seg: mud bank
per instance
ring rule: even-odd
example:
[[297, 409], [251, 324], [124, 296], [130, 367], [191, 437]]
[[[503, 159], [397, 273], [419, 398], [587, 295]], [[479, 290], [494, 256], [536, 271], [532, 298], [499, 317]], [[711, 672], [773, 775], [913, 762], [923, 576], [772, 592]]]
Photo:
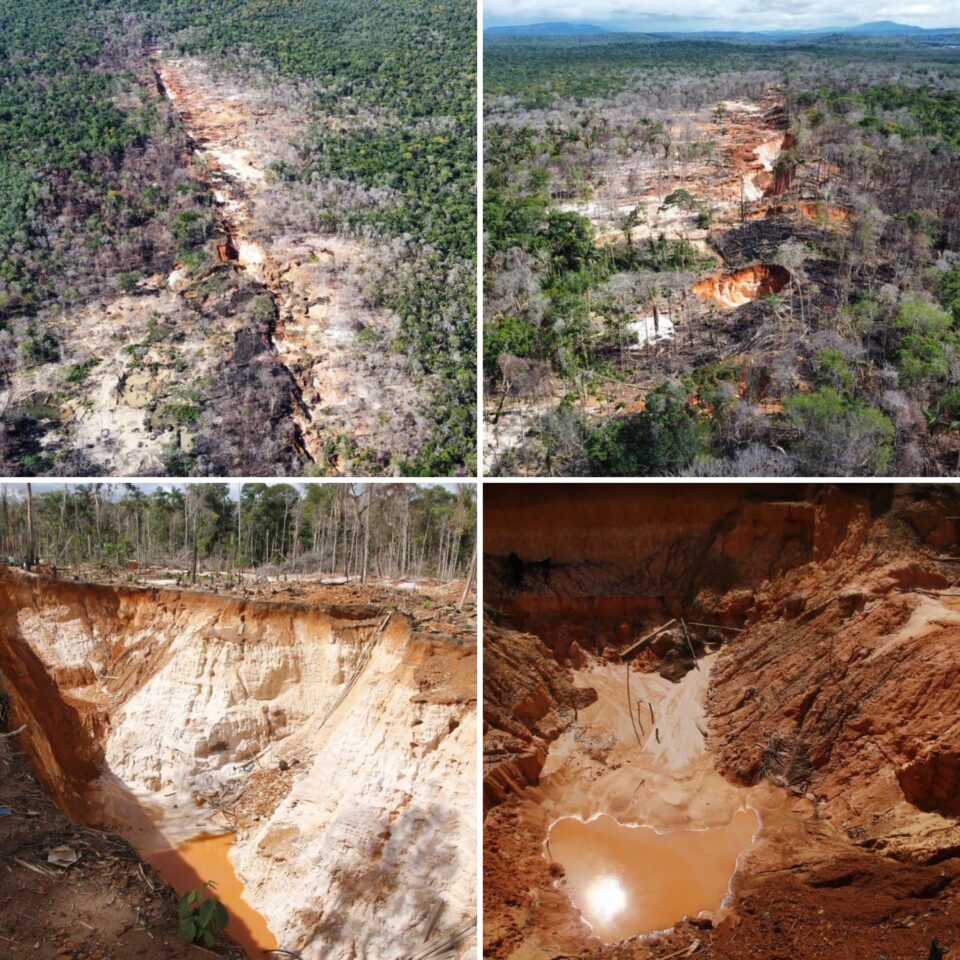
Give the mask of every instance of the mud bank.
[[[503, 552], [485, 563], [487, 602], [505, 625], [489, 627], [485, 647], [485, 953], [493, 959], [583, 954], [610, 959], [701, 955], [711, 957], [927, 956], [933, 937], [946, 946], [960, 943], [960, 828], [950, 799], [960, 673], [952, 652], [960, 634], [956, 564], [936, 558], [958, 555], [960, 498], [954, 488], [778, 488], [779, 502], [752, 502], [744, 488], [633, 488], [567, 488], [495, 487], [485, 509], [488, 548]], [[707, 854], [712, 831], [730, 829], [745, 809], [757, 812], [759, 833], [735, 854], [736, 867], [722, 902], [683, 904], [668, 895], [671, 929], [651, 934], [649, 925], [618, 926], [630, 911], [614, 857], [585, 871], [576, 854], [545, 845], [558, 820], [610, 818], [619, 825], [644, 825], [679, 841], [661, 851], [668, 879], [692, 830]], [[603, 880], [598, 915], [589, 917], [590, 885]]]
[[[0, 570], [0, 668], [11, 705], [11, 723], [28, 725], [22, 741], [45, 785], [72, 818], [118, 830], [147, 858], [178, 850], [181, 862], [203, 834], [219, 835], [219, 850], [203, 850], [192, 871], [203, 881], [199, 866], [226, 861], [253, 913], [245, 924], [258, 944], [257, 916], [280, 948], [299, 951], [305, 960], [373, 954], [403, 956], [413, 930], [419, 943], [459, 931], [474, 913], [474, 651], [419, 640], [403, 615], [361, 605], [319, 606], [242, 600], [206, 594], [67, 582]], [[457, 948], [463, 957], [471, 951], [469, 934]]]

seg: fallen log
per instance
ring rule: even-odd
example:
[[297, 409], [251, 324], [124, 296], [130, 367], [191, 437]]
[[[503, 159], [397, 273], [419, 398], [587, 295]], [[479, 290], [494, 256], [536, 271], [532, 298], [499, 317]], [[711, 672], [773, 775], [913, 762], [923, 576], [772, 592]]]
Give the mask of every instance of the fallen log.
[[639, 651], [654, 638], [677, 622], [675, 617], [646, 635], [629, 646], [620, 654], [621, 660], [624, 660], [632, 656]]

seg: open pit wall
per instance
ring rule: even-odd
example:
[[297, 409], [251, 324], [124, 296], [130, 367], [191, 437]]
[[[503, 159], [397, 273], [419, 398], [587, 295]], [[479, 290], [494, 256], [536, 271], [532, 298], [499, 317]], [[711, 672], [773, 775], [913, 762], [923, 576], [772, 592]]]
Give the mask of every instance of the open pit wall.
[[0, 569], [0, 669], [11, 704], [11, 724], [28, 724], [22, 741], [44, 783], [70, 816], [117, 829], [141, 850], [179, 843], [196, 833], [233, 828], [237, 836], [230, 856], [249, 903], [263, 915], [282, 948], [301, 951], [304, 960], [405, 955], [411, 943], [452, 932], [475, 914], [475, 691], [472, 686], [475, 651], [435, 646], [412, 638], [406, 618], [377, 609], [266, 603], [192, 592], [86, 584], [46, 578]]
[[[504, 561], [485, 596], [489, 608], [523, 612], [530, 634], [488, 624], [485, 648], [485, 955], [493, 960], [585, 955], [612, 960], [703, 955], [725, 960], [753, 957], [837, 958], [927, 956], [934, 936], [943, 944], [958, 943], [960, 866], [957, 803], [960, 697], [958, 551], [960, 500], [956, 486], [814, 485], [801, 491], [805, 535], [786, 539], [771, 502], [766, 544], [758, 522], [744, 525], [755, 509], [729, 488], [695, 497], [634, 486], [630, 497], [613, 488], [546, 490], [541, 498], [510, 488], [486, 501], [489, 548], [518, 555], [512, 565]], [[563, 868], [544, 857], [544, 840], [556, 816], [608, 813], [622, 822], [676, 826], [717, 823], [745, 802], [759, 814], [763, 826], [732, 883], [733, 900], [710, 921], [686, 922], [660, 937], [603, 946], [591, 940], [562, 885]], [[664, 589], [681, 599], [690, 593], [671, 586], [657, 558], [670, 554], [675, 540], [686, 544], [678, 554], [703, 576], [691, 580], [698, 598], [710, 595], [709, 570], [724, 572], [733, 596], [747, 590], [752, 602], [739, 613], [740, 629], [675, 685], [650, 672], [649, 665], [617, 663], [618, 623], [607, 619], [598, 631], [611, 645], [598, 656], [558, 644], [554, 594], [580, 586], [578, 611], [615, 583], [611, 569], [632, 577], [638, 595]], [[714, 542], [696, 535], [728, 510], [724, 539], [741, 559], [731, 567], [716, 564]], [[768, 558], [785, 549], [792, 561], [766, 576]], [[639, 700], [650, 706], [636, 715], [646, 726], [634, 729], [628, 705]], [[545, 598], [543, 607], [522, 606], [524, 591]]]
[[497, 486], [487, 492], [485, 519], [485, 595], [499, 613], [502, 624], [539, 635], [563, 658], [572, 640], [597, 653], [609, 639], [629, 639], [646, 626], [695, 609], [717, 621], [737, 625], [752, 601], [752, 590], [769, 577], [812, 558], [815, 548], [815, 507], [803, 485], [783, 485], [756, 492], [743, 485], [642, 486], [613, 484], [601, 487]]

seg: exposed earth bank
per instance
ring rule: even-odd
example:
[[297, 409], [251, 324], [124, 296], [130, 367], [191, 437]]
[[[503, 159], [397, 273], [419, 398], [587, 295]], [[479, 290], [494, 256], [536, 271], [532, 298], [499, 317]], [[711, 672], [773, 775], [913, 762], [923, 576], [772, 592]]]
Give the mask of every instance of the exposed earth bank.
[[[358, 602], [349, 587], [338, 604], [335, 589], [320, 588], [321, 604], [302, 586], [298, 598], [267, 601], [172, 589], [85, 583], [7, 570], [0, 571], [0, 675], [9, 698], [10, 728], [26, 725], [19, 739], [43, 784], [73, 821], [121, 832], [142, 855], [180, 845], [201, 833], [236, 834], [229, 858], [247, 901], [265, 920], [280, 947], [306, 959], [408, 955], [412, 936], [419, 945], [452, 942], [451, 955], [470, 957], [475, 909], [475, 649], [466, 633], [435, 640], [395, 607]], [[397, 592], [396, 607], [415, 604]]]
[[[487, 630], [485, 653], [485, 955], [496, 958], [617, 957], [927, 958], [933, 940], [954, 951], [960, 942], [960, 825], [957, 814], [960, 599], [956, 564], [960, 497], [953, 488], [777, 486], [761, 492], [731, 485], [719, 487], [589, 487], [494, 488], [487, 497], [485, 598], [498, 623]], [[623, 823], [645, 823], [662, 830], [720, 825], [745, 806], [758, 811], [762, 830], [743, 855], [725, 902], [661, 935], [605, 945], [593, 936], [564, 890], [564, 868], [543, 854], [548, 827], [558, 816], [610, 814]], [[669, 628], [630, 650], [664, 624]]]

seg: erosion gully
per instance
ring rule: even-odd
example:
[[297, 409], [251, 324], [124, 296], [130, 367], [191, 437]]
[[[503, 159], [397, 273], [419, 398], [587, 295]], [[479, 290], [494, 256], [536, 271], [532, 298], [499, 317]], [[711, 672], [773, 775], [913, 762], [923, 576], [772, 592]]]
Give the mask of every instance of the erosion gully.
[[265, 823], [278, 804], [264, 798], [263, 789], [283, 797], [289, 762], [265, 757], [304, 734], [312, 710], [330, 717], [362, 673], [376, 639], [371, 611], [385, 625], [383, 613], [373, 608], [290, 609], [170, 591], [122, 590], [63, 581], [49, 582], [0, 567], [0, 679], [25, 730], [25, 746], [44, 784], [70, 819], [115, 830], [181, 895], [210, 883], [229, 914], [228, 932], [253, 958], [278, 948], [278, 940], [264, 916], [249, 903], [231, 857], [236, 807], [245, 793], [254, 807], [246, 819]]
[[[278, 341], [278, 327], [282, 310], [283, 292], [276, 281], [271, 284], [266, 276], [267, 252], [247, 234], [251, 211], [243, 184], [212, 153], [205, 142], [191, 127], [188, 114], [161, 62], [154, 60], [151, 64], [157, 93], [170, 104], [183, 123], [192, 160], [206, 153], [204, 164], [191, 164], [194, 171], [205, 169], [210, 173], [203, 181], [212, 196], [218, 230], [225, 239], [216, 246], [220, 260], [246, 275], [254, 287], [272, 304], [267, 339], [277, 368], [282, 371], [290, 386], [293, 403], [290, 415], [297, 429], [295, 444], [299, 454], [307, 462], [314, 462], [315, 458], [305, 442], [305, 430], [312, 418], [303, 400], [303, 386], [293, 371], [283, 360]], [[245, 173], [254, 180], [265, 181], [263, 172], [249, 164], [244, 164]], [[178, 267], [171, 275], [171, 282], [177, 278], [180, 272]]]

